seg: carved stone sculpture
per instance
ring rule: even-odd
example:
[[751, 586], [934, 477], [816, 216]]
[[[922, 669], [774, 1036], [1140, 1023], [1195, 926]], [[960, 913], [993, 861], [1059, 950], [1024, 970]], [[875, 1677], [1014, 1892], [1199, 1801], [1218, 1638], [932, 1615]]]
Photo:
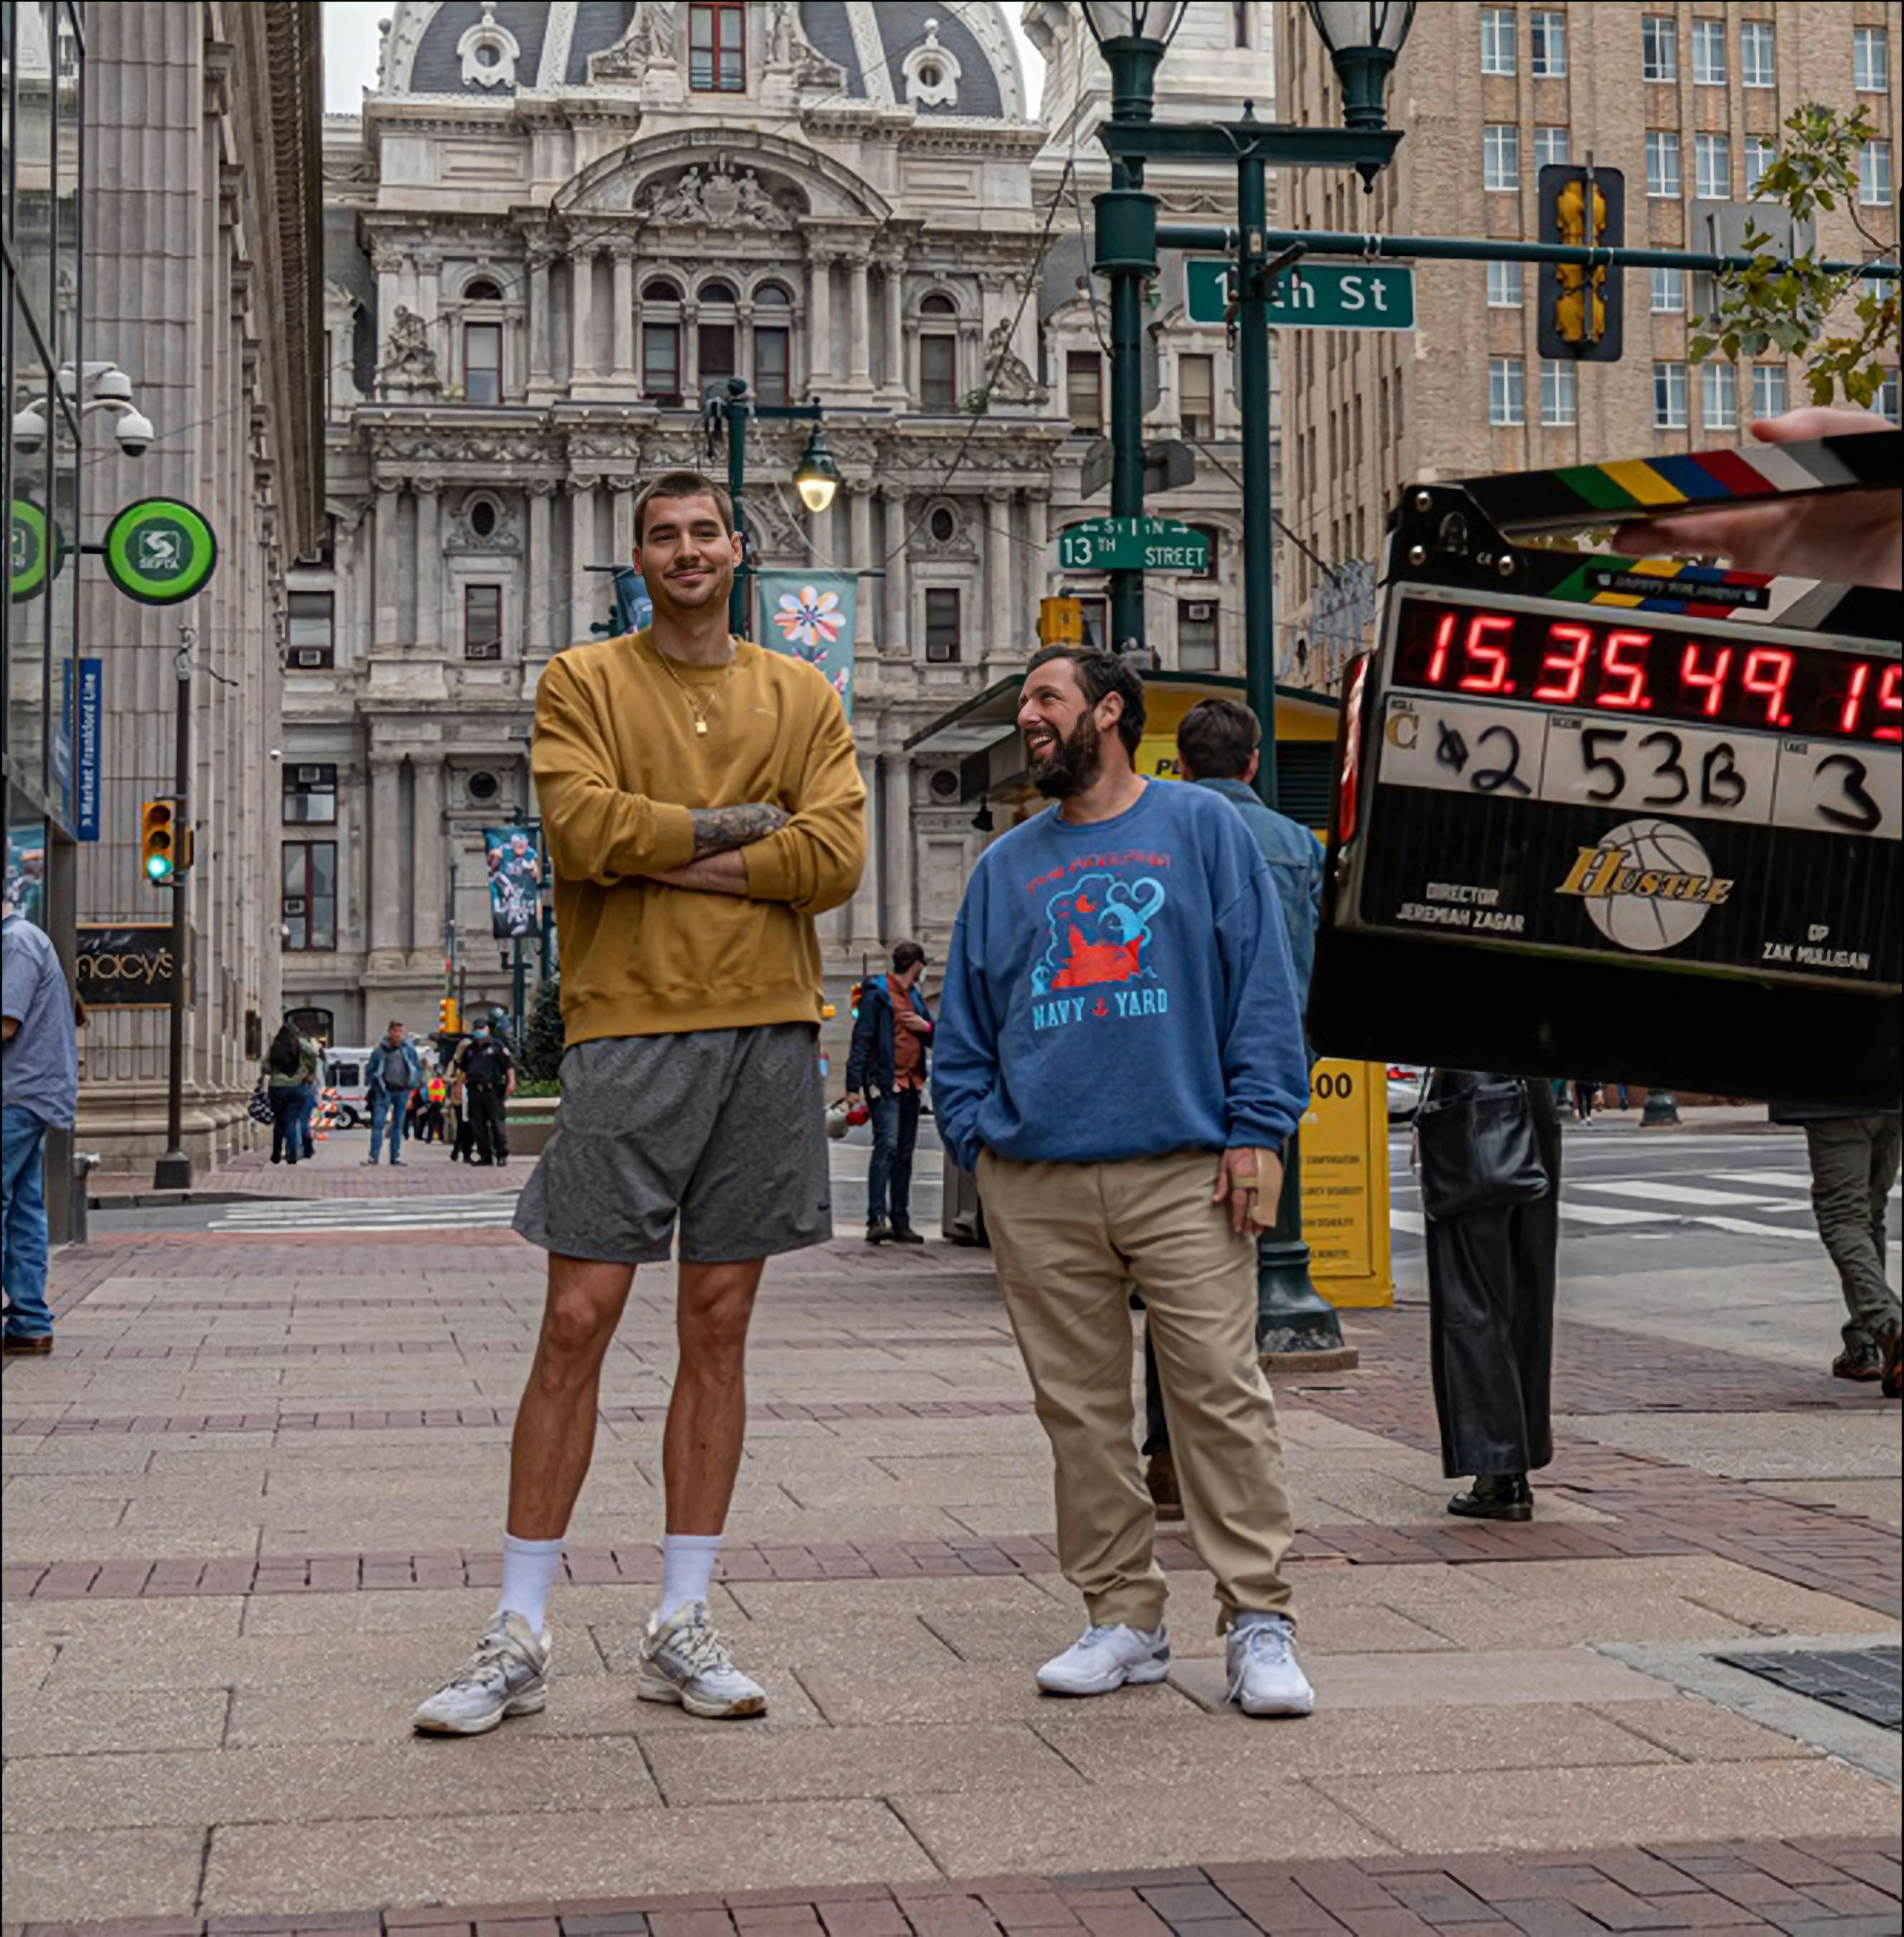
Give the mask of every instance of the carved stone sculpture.
[[994, 371], [990, 386], [992, 401], [1000, 403], [1022, 404], [1043, 402], [1048, 393], [1038, 383], [1027, 365], [1010, 347], [1011, 325], [1009, 320], [1001, 319], [986, 339], [985, 368]]
[[399, 305], [394, 311], [384, 359], [376, 374], [380, 393], [439, 394], [441, 388], [436, 352], [430, 340], [429, 323], [406, 306]]

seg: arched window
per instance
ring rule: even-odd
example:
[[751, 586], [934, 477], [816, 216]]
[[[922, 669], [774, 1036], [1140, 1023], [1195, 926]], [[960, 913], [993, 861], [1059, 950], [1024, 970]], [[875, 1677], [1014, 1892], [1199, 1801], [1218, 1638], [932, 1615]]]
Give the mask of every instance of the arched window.
[[760, 402], [771, 405], [784, 405], [792, 401], [791, 322], [792, 298], [787, 289], [776, 282], [766, 281], [756, 286], [752, 298], [756, 314], [753, 335], [754, 390]]
[[681, 292], [678, 284], [665, 277], [654, 277], [645, 283], [641, 289], [642, 323], [642, 394], [647, 401], [665, 406], [679, 406], [682, 393]]
[[[955, 332], [942, 327], [927, 327], [920, 333], [918, 353], [919, 390], [921, 407], [926, 411], [950, 411], [956, 408], [957, 393], [958, 339]], [[919, 304], [921, 319], [938, 320], [958, 317], [958, 305], [950, 296], [940, 290], [928, 293]]]
[[466, 284], [463, 292], [463, 301], [466, 303], [499, 302], [502, 300], [502, 291], [494, 280], [487, 277], [479, 277]]
[[703, 284], [699, 293], [699, 300], [704, 305], [731, 305], [736, 302], [735, 293], [731, 285], [723, 280], [715, 280]]
[[777, 283], [768, 282], [759, 284], [754, 292], [753, 299], [757, 308], [787, 308], [792, 307], [792, 299], [786, 288]]

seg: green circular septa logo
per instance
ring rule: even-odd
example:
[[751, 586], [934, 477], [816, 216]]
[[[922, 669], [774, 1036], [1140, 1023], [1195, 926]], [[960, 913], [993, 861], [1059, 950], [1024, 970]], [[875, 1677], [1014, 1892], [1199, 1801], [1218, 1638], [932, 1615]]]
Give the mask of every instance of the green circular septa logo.
[[62, 532], [38, 504], [30, 499], [16, 498], [11, 504], [8, 539], [8, 596], [12, 602], [23, 602], [40, 594], [63, 567], [65, 549]]
[[193, 507], [181, 501], [155, 497], [126, 506], [114, 516], [105, 538], [105, 559], [108, 575], [118, 590], [140, 602], [161, 605], [177, 603], [197, 594], [212, 575], [218, 558], [216, 538], [208, 523]]

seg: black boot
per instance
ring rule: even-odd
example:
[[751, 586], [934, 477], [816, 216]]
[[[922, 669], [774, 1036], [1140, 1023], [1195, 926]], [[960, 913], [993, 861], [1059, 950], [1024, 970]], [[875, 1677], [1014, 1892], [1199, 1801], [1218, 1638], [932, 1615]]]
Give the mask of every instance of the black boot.
[[896, 1218], [892, 1220], [889, 1232], [890, 1241], [903, 1244], [923, 1244], [926, 1241], [923, 1235], [917, 1232], [905, 1220]]
[[1530, 1521], [1533, 1514], [1533, 1496], [1524, 1472], [1477, 1475], [1472, 1490], [1455, 1495], [1448, 1503], [1448, 1511], [1456, 1516], [1515, 1522]]
[[891, 1227], [884, 1217], [869, 1220], [866, 1229], [866, 1242], [874, 1244], [886, 1241], [892, 1236]]

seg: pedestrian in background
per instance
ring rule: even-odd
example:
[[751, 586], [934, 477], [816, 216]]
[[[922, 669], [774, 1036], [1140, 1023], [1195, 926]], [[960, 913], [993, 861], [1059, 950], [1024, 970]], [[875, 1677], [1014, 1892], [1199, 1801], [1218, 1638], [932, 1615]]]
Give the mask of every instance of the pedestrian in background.
[[910, 1192], [917, 1134], [928, 1069], [932, 1017], [920, 985], [926, 953], [919, 943], [906, 940], [895, 946], [891, 974], [869, 977], [860, 994], [846, 1073], [846, 1105], [854, 1107], [863, 1091], [869, 1105], [874, 1144], [869, 1175], [866, 1241], [920, 1244], [926, 1241], [909, 1222]]
[[1904, 1122], [1898, 1113], [1869, 1114], [1849, 1106], [1799, 1103], [1774, 1105], [1769, 1113], [1772, 1122], [1802, 1128], [1806, 1138], [1815, 1217], [1821, 1239], [1837, 1272], [1848, 1315], [1842, 1329], [1842, 1349], [1831, 1364], [1831, 1375], [1851, 1381], [1878, 1381], [1887, 1398], [1904, 1393], [1904, 1310], [1887, 1275], [1885, 1218], [1889, 1195], [1899, 1176]]
[[287, 1018], [268, 1045], [261, 1066], [273, 1125], [271, 1163], [297, 1164], [305, 1154], [306, 1098], [312, 1094], [317, 1065], [316, 1051], [309, 1041]]
[[426, 1076], [424, 1088], [425, 1104], [420, 1140], [426, 1144], [440, 1144], [444, 1141], [445, 1114], [450, 1088], [440, 1068], [433, 1068]]
[[508, 1161], [506, 1125], [506, 1099], [514, 1093], [516, 1082], [514, 1059], [505, 1045], [492, 1034], [489, 1024], [478, 1021], [457, 1053], [456, 1065], [464, 1087], [465, 1113], [471, 1124], [476, 1165], [489, 1168]]
[[981, 856], [959, 912], [941, 994], [932, 1091], [940, 1134], [960, 1164], [976, 1172], [1005, 1301], [1054, 1458], [1060, 1563], [1086, 1603], [1087, 1624], [1078, 1641], [1037, 1672], [1044, 1691], [1086, 1696], [1168, 1675], [1167, 1582], [1154, 1556], [1155, 1517], [1133, 1435], [1130, 1284], [1144, 1288], [1192, 1542], [1215, 1581], [1231, 1699], [1252, 1716], [1308, 1714], [1314, 1695], [1295, 1657], [1285, 1557], [1293, 1532], [1272, 1402], [1256, 1359], [1257, 1235], [1275, 1220], [1284, 1147], [1308, 1103], [1308, 1071], [1287, 929], [1275, 881], [1239, 814], [1205, 789], [1146, 781], [1132, 765], [1145, 718], [1142, 681], [1125, 657], [1054, 647], [1031, 658], [1017, 714], [1032, 781], [1057, 805], [1012, 829]]
[[[1177, 734], [1177, 768], [1181, 779], [1226, 799], [1238, 812], [1271, 871], [1284, 921], [1299, 1008], [1306, 1012], [1320, 914], [1325, 857], [1323, 847], [1306, 828], [1264, 804], [1252, 786], [1260, 768], [1262, 726], [1249, 708], [1233, 699], [1214, 698], [1199, 702], [1185, 714]], [[1144, 1342], [1146, 1398], [1145, 1480], [1160, 1518], [1181, 1519], [1182, 1505], [1154, 1348], [1147, 1318]]]
[[300, 1030], [300, 1038], [310, 1060], [311, 1073], [302, 1084], [296, 1125], [301, 1156], [306, 1160], [314, 1159], [314, 1125], [320, 1100], [323, 1064], [322, 1047], [314, 1039]]
[[374, 1168], [379, 1161], [387, 1129], [390, 1165], [399, 1166], [410, 1096], [421, 1080], [421, 1063], [414, 1047], [408, 1041], [404, 1024], [393, 1018], [381, 1041], [370, 1052], [366, 1096], [371, 1111], [371, 1148], [365, 1165]]
[[50, 937], [11, 907], [0, 921], [0, 1279], [7, 1302], [2, 1341], [6, 1356], [43, 1356], [51, 1352], [53, 1325], [47, 1299], [48, 1237], [44, 1175], [44, 1138], [48, 1127], [70, 1127], [74, 1120], [79, 1080], [75, 1023], [81, 1014]]

